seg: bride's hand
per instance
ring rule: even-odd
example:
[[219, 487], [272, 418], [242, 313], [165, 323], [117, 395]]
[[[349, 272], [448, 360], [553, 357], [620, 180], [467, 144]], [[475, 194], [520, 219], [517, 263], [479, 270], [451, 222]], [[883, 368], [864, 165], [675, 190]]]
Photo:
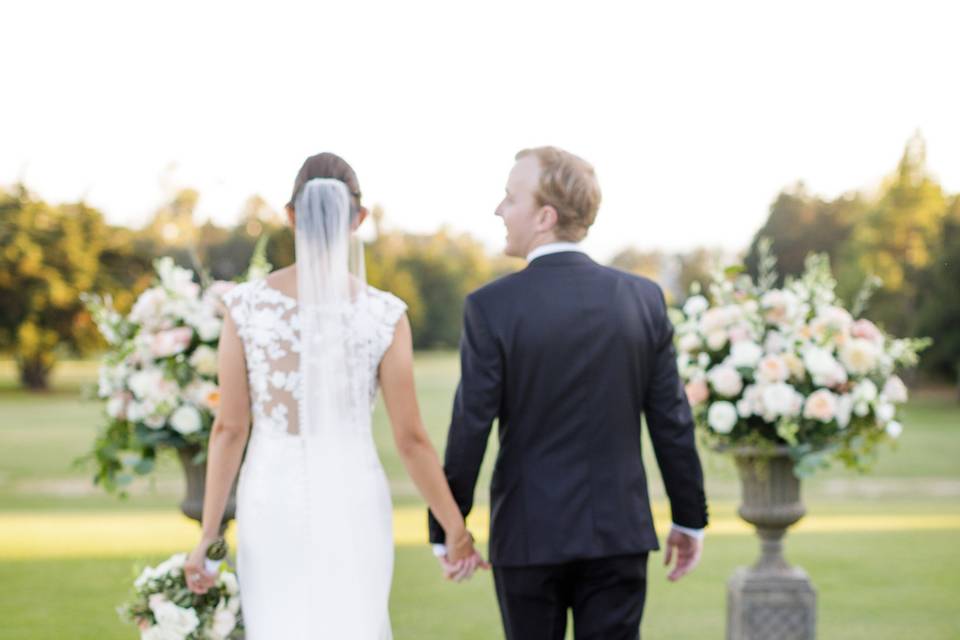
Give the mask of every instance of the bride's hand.
[[216, 582], [219, 574], [206, 571], [205, 564], [207, 550], [216, 539], [202, 539], [190, 553], [183, 567], [185, 580], [190, 591], [196, 594], [205, 594]]

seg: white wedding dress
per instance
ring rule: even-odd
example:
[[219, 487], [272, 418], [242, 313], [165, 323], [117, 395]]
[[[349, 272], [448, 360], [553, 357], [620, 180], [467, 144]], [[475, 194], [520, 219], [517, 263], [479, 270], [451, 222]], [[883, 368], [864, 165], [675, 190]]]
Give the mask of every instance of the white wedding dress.
[[390, 640], [388, 601], [393, 569], [392, 507], [388, 484], [374, 445], [370, 417], [378, 386], [378, 367], [406, 305], [392, 294], [364, 285], [343, 316], [350, 325], [345, 353], [352, 366], [351, 384], [366, 387], [356, 390], [364, 405], [358, 427], [339, 430], [334, 438], [312, 437], [308, 434], [323, 431], [300, 424], [304, 397], [313, 390], [303, 388], [300, 366], [301, 340], [297, 300], [259, 280], [238, 285], [224, 299], [244, 345], [252, 408], [251, 433], [237, 485], [237, 570], [247, 640], [298, 640], [317, 637], [338, 640]]

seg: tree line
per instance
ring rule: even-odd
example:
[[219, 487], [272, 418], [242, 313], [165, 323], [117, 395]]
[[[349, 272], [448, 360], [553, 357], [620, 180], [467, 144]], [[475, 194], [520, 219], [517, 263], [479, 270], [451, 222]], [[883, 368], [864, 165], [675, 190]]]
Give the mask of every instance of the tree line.
[[[104, 346], [79, 295], [87, 291], [111, 295], [119, 311], [126, 312], [153, 278], [153, 259], [169, 254], [181, 265], [207, 271], [213, 278], [231, 280], [245, 272], [258, 240], [267, 235], [266, 258], [277, 269], [294, 261], [294, 240], [286, 220], [257, 195], [248, 199], [233, 227], [194, 223], [198, 192], [182, 188], [157, 210], [147, 225], [139, 229], [107, 224], [102, 213], [84, 203], [50, 204], [19, 184], [0, 192], [0, 351], [15, 359], [24, 388], [44, 389], [57, 357], [93, 354]], [[811, 251], [828, 253], [844, 299], [850, 303], [864, 280], [874, 275], [882, 281], [870, 305], [870, 317], [898, 336], [932, 336], [934, 344], [921, 361], [927, 374], [960, 383], [960, 196], [946, 193], [927, 169], [924, 144], [918, 136], [909, 142], [897, 167], [874, 192], [853, 191], [831, 200], [816, 196], [799, 183], [783, 190], [771, 205], [769, 216], [743, 257], [748, 268], [755, 271], [760, 238], [771, 238], [781, 277], [802, 272], [804, 257]], [[407, 301], [416, 349], [454, 348], [458, 345], [463, 301], [468, 292], [495, 278], [523, 267], [522, 261], [491, 254], [477, 239], [445, 228], [431, 234], [414, 234], [387, 227], [383, 209], [375, 207], [372, 213], [375, 238], [366, 244], [367, 279], [372, 285], [392, 292]], [[671, 304], [681, 304], [694, 282], [705, 282], [723, 262], [737, 257], [704, 247], [677, 253], [626, 248], [613, 258], [610, 265], [654, 278], [664, 286]]]

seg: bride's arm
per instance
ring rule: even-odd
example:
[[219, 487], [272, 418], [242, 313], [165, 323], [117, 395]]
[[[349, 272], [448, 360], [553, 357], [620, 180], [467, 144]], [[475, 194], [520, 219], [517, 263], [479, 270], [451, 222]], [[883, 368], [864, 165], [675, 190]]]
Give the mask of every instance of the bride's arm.
[[231, 487], [237, 475], [250, 428], [250, 400], [243, 346], [232, 318], [226, 313], [221, 333], [218, 350], [218, 372], [220, 396], [220, 405], [214, 421], [208, 443], [207, 461], [201, 541], [190, 555], [187, 568], [195, 570], [202, 566], [207, 546], [219, 537], [219, 530]]
[[454, 562], [473, 554], [472, 541], [466, 529], [463, 517], [454, 499], [435, 450], [423, 425], [417, 400], [413, 372], [413, 355], [411, 331], [408, 319], [404, 313], [396, 326], [393, 342], [386, 352], [380, 364], [379, 377], [384, 400], [398, 450], [409, 474], [444, 530], [448, 541], [449, 559]]

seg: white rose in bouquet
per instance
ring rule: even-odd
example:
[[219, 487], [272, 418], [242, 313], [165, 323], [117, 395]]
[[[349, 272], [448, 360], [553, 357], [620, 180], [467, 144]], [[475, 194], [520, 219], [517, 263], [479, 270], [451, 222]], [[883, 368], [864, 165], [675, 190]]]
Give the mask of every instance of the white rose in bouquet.
[[708, 425], [716, 432], [722, 434], [726, 434], [732, 431], [738, 420], [738, 415], [734, 405], [726, 401], [717, 401], [710, 406], [708, 414]]
[[785, 382], [790, 376], [790, 369], [785, 359], [778, 355], [770, 354], [763, 357], [757, 365], [757, 379], [766, 383], [774, 383]]
[[737, 368], [754, 368], [763, 356], [763, 348], [759, 345], [751, 341], [746, 340], [737, 342], [732, 346], [729, 358], [730, 364]]
[[729, 398], [737, 397], [743, 388], [743, 380], [739, 373], [732, 366], [722, 365], [718, 365], [710, 370], [708, 374], [708, 379], [712, 388], [720, 395]]
[[836, 395], [826, 389], [819, 389], [813, 393], [808, 397], [804, 406], [803, 417], [810, 419], [818, 420], [825, 423], [835, 419], [837, 415], [838, 403]]
[[211, 629], [211, 634], [214, 640], [224, 640], [229, 636], [236, 626], [236, 616], [229, 609], [223, 608], [216, 611], [213, 618], [213, 623]]
[[885, 398], [894, 403], [903, 403], [907, 401], [908, 397], [908, 392], [906, 386], [899, 377], [894, 375], [888, 378], [884, 385], [882, 393]]
[[177, 409], [170, 417], [170, 424], [176, 431], [182, 434], [191, 434], [199, 431], [202, 427], [202, 418], [198, 410], [194, 407], [185, 403]]
[[810, 347], [803, 354], [803, 362], [815, 385], [819, 386], [832, 387], [847, 383], [848, 375], [843, 367], [833, 356], [831, 352], [825, 349], [816, 347]]
[[207, 376], [213, 376], [217, 374], [218, 366], [218, 356], [216, 350], [206, 345], [200, 345], [190, 357], [189, 362], [199, 374]]
[[880, 353], [875, 343], [859, 338], [855, 338], [846, 343], [841, 349], [840, 354], [840, 359], [849, 373], [857, 375], [866, 375], [872, 370], [877, 367]]
[[890, 421], [886, 426], [885, 430], [887, 434], [891, 437], [895, 439], [899, 438], [902, 433], [903, 428], [901, 424], [895, 421]]
[[803, 404], [803, 396], [796, 391], [791, 385], [784, 383], [776, 383], [759, 387], [762, 400], [763, 411], [761, 413], [768, 422], [773, 422], [779, 417], [793, 417], [799, 415]]

